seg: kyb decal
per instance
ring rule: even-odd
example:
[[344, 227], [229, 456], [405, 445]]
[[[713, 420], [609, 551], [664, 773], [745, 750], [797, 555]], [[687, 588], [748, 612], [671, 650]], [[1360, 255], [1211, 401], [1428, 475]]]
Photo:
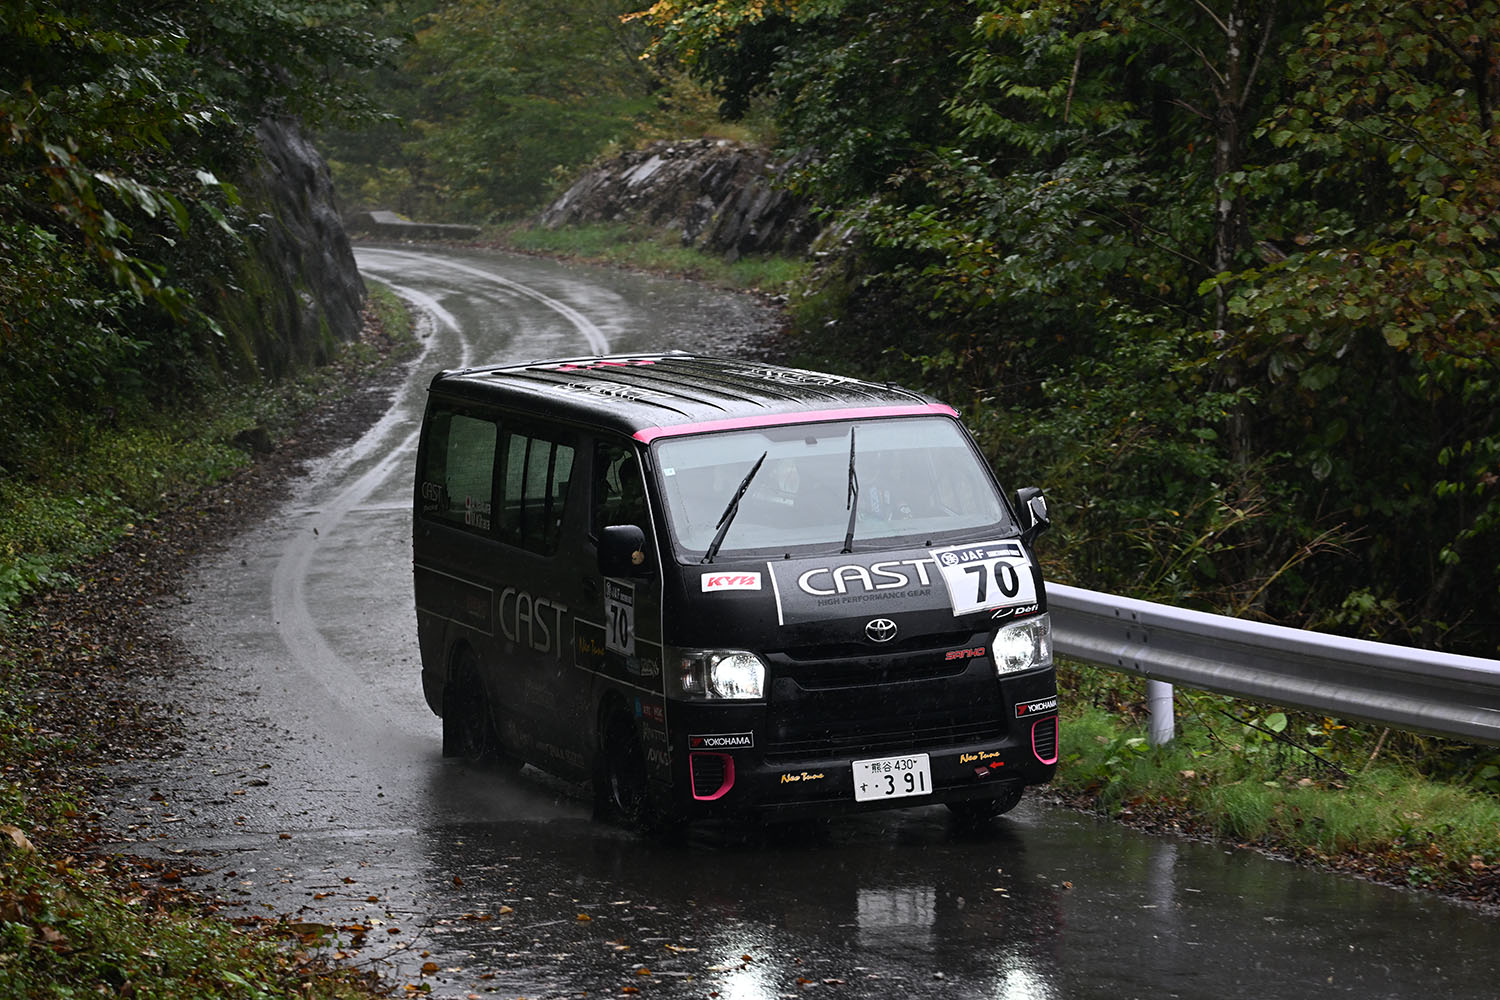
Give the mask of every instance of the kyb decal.
[[700, 735], [689, 735], [689, 749], [694, 750], [708, 750], [749, 749], [754, 747], [753, 733], [744, 733]]
[[1018, 719], [1057, 711], [1059, 702], [1057, 696], [1052, 696], [1047, 698], [1034, 701], [1017, 703], [1015, 707], [1015, 715]]
[[746, 573], [702, 573], [701, 578], [702, 593], [726, 591], [758, 591], [762, 589], [760, 572], [750, 572]]

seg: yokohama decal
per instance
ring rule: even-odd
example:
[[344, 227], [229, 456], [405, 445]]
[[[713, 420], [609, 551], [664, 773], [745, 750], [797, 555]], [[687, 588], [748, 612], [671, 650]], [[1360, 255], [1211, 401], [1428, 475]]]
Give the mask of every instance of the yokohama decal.
[[1057, 712], [1059, 703], [1056, 695], [1035, 701], [1017, 703], [1015, 707], [1015, 716], [1019, 719], [1044, 714]]
[[737, 733], [733, 734], [689, 735], [689, 749], [694, 750], [712, 750], [743, 749], [754, 748], [753, 733]]

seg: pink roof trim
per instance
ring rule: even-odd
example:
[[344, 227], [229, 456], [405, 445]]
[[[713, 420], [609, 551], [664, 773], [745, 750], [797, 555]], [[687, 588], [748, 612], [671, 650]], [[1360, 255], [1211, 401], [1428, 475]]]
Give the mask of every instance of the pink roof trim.
[[955, 409], [945, 404], [922, 404], [916, 405], [858, 407], [727, 418], [645, 429], [635, 432], [634, 439], [647, 444], [660, 437], [671, 437], [716, 431], [740, 430], [761, 427], [794, 425], [826, 421], [939, 414], [954, 417], [958, 415]]

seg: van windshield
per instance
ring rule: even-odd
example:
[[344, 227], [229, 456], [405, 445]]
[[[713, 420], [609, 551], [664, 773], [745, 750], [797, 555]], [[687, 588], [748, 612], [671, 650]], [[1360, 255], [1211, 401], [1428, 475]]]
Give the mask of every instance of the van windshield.
[[[659, 439], [655, 446], [667, 522], [680, 560], [701, 562], [712, 546], [726, 516], [732, 519], [713, 554], [715, 560], [774, 551], [888, 547], [896, 538], [913, 545], [980, 532], [997, 538], [1017, 532], [989, 476], [963, 430], [947, 417], [925, 416], [796, 425]], [[732, 502], [749, 475], [749, 483], [737, 505]], [[855, 496], [857, 511], [851, 520], [850, 497]]]

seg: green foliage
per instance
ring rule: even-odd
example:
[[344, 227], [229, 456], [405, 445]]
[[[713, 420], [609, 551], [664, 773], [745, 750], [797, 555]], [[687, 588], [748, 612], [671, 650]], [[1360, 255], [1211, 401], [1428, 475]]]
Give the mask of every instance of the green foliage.
[[159, 2], [145, 15], [136, 3], [29, 0], [0, 7], [0, 204], [0, 400], [8, 416], [0, 430], [0, 475], [33, 475], [36, 451], [128, 409], [191, 399], [213, 384], [215, 368], [244, 370], [228, 358], [222, 307], [237, 291], [249, 219], [236, 187], [220, 178], [240, 176], [257, 157], [254, 128], [266, 114], [327, 116], [353, 104], [334, 79], [345, 65], [368, 63], [380, 50], [373, 38], [335, 19], [357, 15], [360, 5], [252, 0]]
[[1226, 697], [1178, 690], [1177, 736], [1171, 743], [1153, 748], [1145, 737], [1139, 679], [1065, 662], [1058, 673], [1062, 692], [1061, 765], [1053, 786], [1070, 799], [1089, 801], [1103, 811], [1192, 825], [1194, 832], [1255, 844], [1319, 860], [1339, 858], [1344, 864], [1425, 885], [1452, 886], [1500, 862], [1494, 831], [1500, 823], [1500, 805], [1481, 765], [1469, 773], [1418, 773], [1419, 765], [1431, 766], [1435, 756], [1494, 755], [1486, 749], [1408, 737], [1404, 746], [1395, 746], [1374, 732], [1331, 719], [1238, 703]]
[[552, 230], [533, 227], [510, 227], [499, 233], [498, 238], [506, 245], [516, 249], [677, 275], [732, 288], [778, 293], [796, 282], [807, 268], [805, 262], [785, 257], [747, 255], [728, 263], [721, 257], [683, 246], [676, 237], [664, 238], [655, 229], [644, 233], [624, 224], [599, 224], [588, 226], [575, 226]]
[[[0, 625], [8, 611], [30, 592], [67, 582], [69, 569], [100, 553], [165, 507], [235, 473], [249, 462], [248, 448], [241, 443], [248, 434], [276, 441], [292, 431], [305, 413], [349, 393], [358, 373], [386, 364], [363, 344], [353, 344], [341, 351], [332, 367], [281, 382], [225, 387], [197, 402], [168, 409], [120, 411], [106, 420], [73, 425], [36, 438], [32, 451], [35, 472], [28, 476], [0, 477], [0, 508], [8, 513], [0, 522]], [[378, 288], [371, 297], [383, 328], [399, 343], [408, 343], [409, 317], [388, 290]]]
[[660, 72], [638, 57], [648, 38], [642, 25], [620, 20], [632, 5], [609, 0], [454, 0], [440, 3], [400, 3], [387, 8], [388, 21], [407, 35], [396, 66], [369, 77], [370, 91], [386, 103], [391, 118], [370, 128], [329, 132], [328, 139], [335, 177], [352, 208], [393, 208], [411, 217], [481, 223], [513, 217], [536, 206], [572, 171], [613, 145], [655, 133], [662, 120], [703, 122], [678, 73]]
[[1500, 76], [1489, 39], [1500, 5], [1380, 1], [1184, 4], [1147, 0], [975, 0], [938, 7], [913, 0], [784, 0], [778, 3], [660, 1], [643, 14], [667, 51], [716, 87], [730, 110], [764, 105], [776, 116], [784, 144], [812, 157], [801, 176], [848, 249], [794, 305], [803, 356], [920, 382], [962, 406], [1008, 483], [1040, 483], [1055, 496], [1058, 529], [1045, 544], [1055, 574], [1081, 584], [1369, 636], [1495, 655], [1500, 605], [1500, 381], [1496, 377], [1500, 296], [1500, 147], [1493, 114]]

